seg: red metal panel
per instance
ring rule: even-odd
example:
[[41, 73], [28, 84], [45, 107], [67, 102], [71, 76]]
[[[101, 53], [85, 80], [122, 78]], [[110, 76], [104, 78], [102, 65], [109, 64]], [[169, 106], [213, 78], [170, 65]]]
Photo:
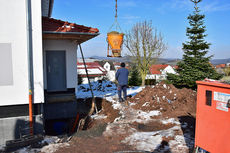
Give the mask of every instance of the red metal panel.
[[[197, 97], [197, 106], [196, 123], [196, 127], [195, 146], [198, 146], [212, 153], [230, 153], [230, 142], [229, 138], [230, 130], [230, 110], [226, 106], [226, 99], [230, 99], [230, 85], [215, 82], [197, 81], [198, 86]], [[206, 90], [212, 91], [212, 102], [211, 106], [207, 105], [206, 104]]]

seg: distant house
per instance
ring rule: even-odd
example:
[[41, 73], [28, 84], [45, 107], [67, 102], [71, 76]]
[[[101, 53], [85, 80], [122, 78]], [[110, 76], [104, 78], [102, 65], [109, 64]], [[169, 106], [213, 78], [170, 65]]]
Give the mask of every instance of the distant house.
[[146, 79], [155, 79], [156, 81], [165, 80], [167, 79], [167, 73], [177, 74], [176, 73], [176, 72], [174, 68], [172, 66], [168, 65], [152, 65], [149, 70], [149, 74], [147, 74]]
[[217, 72], [217, 73], [221, 74], [225, 74], [224, 69], [225, 67], [226, 69], [227, 64], [218, 64], [220, 65], [216, 65], [215, 68]]
[[115, 70], [118, 70], [120, 68], [120, 64], [122, 63], [117, 62], [113, 62], [113, 63]]
[[225, 68], [226, 66], [226, 64], [218, 64], [220, 65], [216, 65], [215, 68]]
[[[116, 72], [119, 68], [121, 68], [120, 64], [121, 66], [121, 62], [113, 62]], [[125, 67], [129, 70], [130, 69], [129, 64], [130, 63], [125, 63], [126, 66]]]
[[[103, 79], [107, 74], [107, 72], [105, 68], [100, 65], [97, 61], [94, 61], [90, 62], [86, 62], [86, 67], [88, 72], [89, 78], [91, 82]], [[85, 66], [83, 62], [77, 62], [77, 74], [82, 78], [82, 82], [83, 84], [87, 84], [88, 82], [88, 80], [85, 69]]]
[[108, 80], [113, 81], [115, 81], [115, 76], [116, 70], [114, 65], [113, 62], [109, 61], [98, 61], [98, 62], [107, 72], [106, 77], [107, 75]]
[[[67, 102], [54, 101], [50, 102], [50, 96], [57, 96], [54, 98], [59, 99], [64, 95], [72, 95], [75, 99], [75, 91], [77, 87], [77, 70], [76, 66], [77, 60], [77, 51], [78, 45], [99, 35], [99, 29], [88, 27], [69, 22], [51, 18], [54, 0], [2, 0], [0, 3], [0, 18], [2, 21], [0, 25], [0, 72], [1, 70], [0, 80], [0, 145], [4, 144], [6, 140], [10, 140], [19, 138], [30, 133], [28, 130], [28, 122], [32, 123], [34, 134], [42, 133], [46, 129], [47, 121], [52, 119], [68, 119], [76, 116], [76, 101], [72, 100]], [[34, 105], [31, 107], [28, 105]]]

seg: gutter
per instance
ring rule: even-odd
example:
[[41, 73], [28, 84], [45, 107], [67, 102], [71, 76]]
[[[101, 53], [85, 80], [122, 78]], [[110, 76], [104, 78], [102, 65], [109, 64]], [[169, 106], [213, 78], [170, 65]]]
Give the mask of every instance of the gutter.
[[29, 120], [30, 134], [33, 135], [33, 112], [34, 94], [34, 89], [33, 66], [33, 54], [32, 31], [32, 19], [31, 14], [32, 16], [31, 9], [31, 0], [26, 0], [26, 13], [27, 21], [26, 19], [27, 25], [27, 44], [28, 62], [28, 74], [29, 92]]
[[52, 17], [51, 16], [52, 13], [54, 0], [49, 0], [49, 4], [48, 17]]
[[101, 33], [90, 33], [76, 32], [62, 32], [48, 31], [43, 31], [43, 34], [65, 34], [63, 35], [68, 34], [81, 35], [89, 35], [96, 36], [100, 34]]

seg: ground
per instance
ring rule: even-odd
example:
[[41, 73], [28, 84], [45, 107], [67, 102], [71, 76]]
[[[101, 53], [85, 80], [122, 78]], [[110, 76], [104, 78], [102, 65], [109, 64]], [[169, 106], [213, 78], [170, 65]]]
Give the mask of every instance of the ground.
[[[41, 152], [51, 152], [60, 153], [67, 152], [90, 153], [105, 153], [141, 152], [145, 153], [150, 152], [156, 153], [160, 152], [167, 153], [188, 153], [193, 151], [194, 144], [196, 104], [196, 92], [188, 89], [178, 89], [171, 85], [160, 83], [154, 86], [142, 87], [133, 87], [128, 89], [128, 95], [130, 95], [126, 103], [120, 103], [117, 101], [116, 86], [110, 82], [93, 83], [93, 89], [97, 97], [97, 101], [101, 102], [96, 104], [100, 109], [99, 113], [92, 116], [88, 123], [86, 130], [81, 130], [74, 134], [70, 141], [62, 141], [62, 139], [53, 137], [49, 138], [50, 142], [39, 150]], [[78, 97], [82, 98], [90, 96], [88, 86], [84, 85], [80, 87], [79, 86]], [[27, 151], [25, 149], [20, 151]], [[44, 141], [47, 141], [47, 137]]]

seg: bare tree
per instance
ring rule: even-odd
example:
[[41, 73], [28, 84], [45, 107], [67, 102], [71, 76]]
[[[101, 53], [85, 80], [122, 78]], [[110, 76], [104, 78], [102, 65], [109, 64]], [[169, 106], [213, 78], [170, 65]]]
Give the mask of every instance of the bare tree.
[[143, 21], [145, 22], [140, 22], [135, 24], [130, 31], [129, 30], [125, 36], [125, 40], [124, 43], [127, 48], [131, 54], [132, 58], [133, 57], [139, 71], [141, 75], [142, 81], [142, 86], [146, 85], [145, 84], [145, 80], [146, 76], [149, 71], [149, 67], [156, 62], [156, 60], [166, 49], [166, 45], [163, 40], [162, 34], [157, 32], [157, 29], [153, 28], [152, 23], [151, 21], [147, 22], [148, 21]]
[[227, 67], [223, 69], [224, 72], [226, 76], [230, 76], [230, 67]]

